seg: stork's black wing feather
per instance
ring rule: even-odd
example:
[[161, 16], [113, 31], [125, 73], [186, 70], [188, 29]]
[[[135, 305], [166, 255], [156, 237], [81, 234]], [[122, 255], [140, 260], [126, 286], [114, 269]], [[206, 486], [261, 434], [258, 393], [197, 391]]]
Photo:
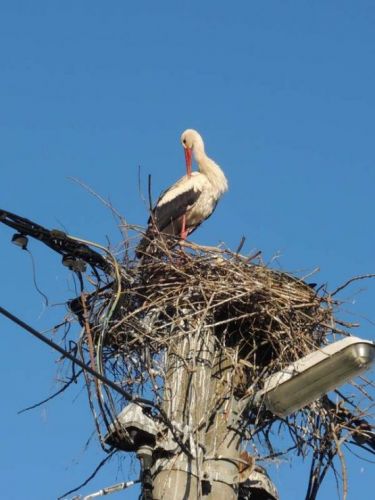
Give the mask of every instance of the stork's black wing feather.
[[177, 236], [181, 230], [181, 218], [192, 205], [196, 202], [200, 195], [201, 191], [192, 187], [190, 189], [178, 192], [177, 190], [176, 195], [169, 200], [167, 195], [172, 189], [176, 189], [176, 184], [162, 194], [159, 198], [148, 221], [148, 228], [145, 235], [137, 246], [136, 252], [136, 256], [140, 257], [146, 252], [151, 240], [155, 238], [155, 233], [164, 233]]
[[182, 192], [169, 201], [163, 202], [164, 195], [161, 197], [155, 207], [149, 220], [149, 224], [154, 224], [161, 233], [165, 228], [185, 214], [189, 207], [191, 207], [198, 199], [201, 193], [200, 191], [193, 188]]

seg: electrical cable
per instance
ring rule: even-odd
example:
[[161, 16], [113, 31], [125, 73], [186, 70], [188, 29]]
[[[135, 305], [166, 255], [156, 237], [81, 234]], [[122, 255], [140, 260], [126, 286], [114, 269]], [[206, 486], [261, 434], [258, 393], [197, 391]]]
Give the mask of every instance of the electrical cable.
[[49, 339], [22, 320], [1, 306], [0, 307], [0, 314], [1, 314], [52, 348], [60, 353], [64, 357], [68, 359], [118, 393], [126, 399], [140, 405], [144, 405], [152, 407], [158, 411], [164, 423], [170, 430], [176, 442], [186, 454], [186, 455], [193, 459], [193, 455], [178, 435], [176, 430], [170, 421], [165, 411], [152, 401], [142, 398], [136, 397], [124, 390], [112, 381], [108, 379], [77, 358], [57, 344]]
[[49, 346], [60, 353], [64, 357], [68, 359], [95, 377], [125, 398], [125, 399], [150, 406], [155, 406], [152, 401], [141, 398], [136, 398], [131, 394], [120, 387], [112, 381], [108, 379], [77, 358], [57, 344], [14, 315], [4, 308], [0, 306], [0, 314], [1, 314]]

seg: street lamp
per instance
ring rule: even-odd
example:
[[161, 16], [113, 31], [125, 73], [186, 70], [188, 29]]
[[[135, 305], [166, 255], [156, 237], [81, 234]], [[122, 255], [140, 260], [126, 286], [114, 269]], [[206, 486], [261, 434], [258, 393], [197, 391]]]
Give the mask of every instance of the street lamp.
[[285, 417], [319, 398], [323, 395], [343, 384], [367, 370], [375, 360], [375, 346], [373, 342], [354, 337], [347, 337], [311, 353], [295, 362], [266, 379], [263, 389], [256, 394], [256, 401], [264, 403], [268, 410], [281, 417]]

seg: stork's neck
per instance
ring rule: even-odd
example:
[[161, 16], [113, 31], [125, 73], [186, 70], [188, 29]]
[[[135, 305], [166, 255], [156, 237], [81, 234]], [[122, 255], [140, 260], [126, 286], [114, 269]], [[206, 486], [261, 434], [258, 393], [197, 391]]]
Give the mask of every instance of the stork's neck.
[[197, 161], [199, 171], [206, 176], [217, 192], [218, 197], [225, 192], [228, 188], [228, 183], [223, 171], [221, 169], [213, 160], [206, 155], [204, 148], [203, 142], [202, 140], [202, 144], [199, 143], [195, 145], [193, 151], [195, 160]]

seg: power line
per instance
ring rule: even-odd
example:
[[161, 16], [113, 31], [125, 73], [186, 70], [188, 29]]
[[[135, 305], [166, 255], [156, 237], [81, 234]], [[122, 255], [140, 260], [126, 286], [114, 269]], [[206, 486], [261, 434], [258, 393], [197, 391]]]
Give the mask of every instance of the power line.
[[96, 371], [79, 359], [74, 356], [69, 352], [39, 332], [19, 318], [4, 308], [0, 306], [0, 313], [34, 336], [60, 353], [64, 357], [68, 359], [92, 375], [125, 398], [125, 399], [150, 406], [155, 406], [152, 401], [136, 397], [124, 390], [116, 384]]
[[64, 349], [53, 341], [49, 339], [22, 320], [4, 308], [0, 306], [0, 313], [37, 338], [60, 353], [64, 357], [68, 359], [121, 395], [128, 401], [132, 401], [141, 405], [145, 405], [152, 407], [158, 411], [164, 423], [170, 430], [177, 443], [187, 456], [192, 458], [192, 454], [185, 444], [182, 441], [176, 430], [170, 421], [165, 411], [152, 401], [142, 398], [136, 397], [124, 390], [112, 381], [102, 375]]
[[[4, 210], [0, 208], [0, 223], [4, 224], [18, 231], [18, 236], [24, 237], [27, 235], [40, 241], [61, 255], [66, 256], [73, 256], [81, 259], [89, 264], [94, 268], [99, 268], [109, 275], [110, 271], [110, 265], [102, 255], [91, 248], [85, 243], [78, 241], [61, 230], [55, 229], [50, 230], [28, 219]], [[23, 244], [27, 245], [27, 241]]]

